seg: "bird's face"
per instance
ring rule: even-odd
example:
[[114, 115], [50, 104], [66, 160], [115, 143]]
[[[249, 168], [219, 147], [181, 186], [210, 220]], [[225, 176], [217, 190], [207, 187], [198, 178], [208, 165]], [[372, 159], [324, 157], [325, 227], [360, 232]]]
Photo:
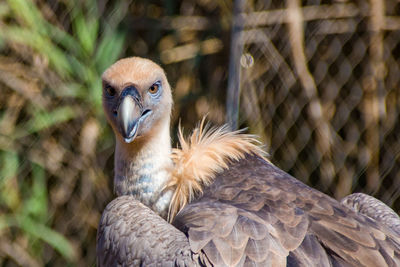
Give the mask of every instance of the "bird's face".
[[103, 107], [107, 117], [108, 121], [112, 127], [117, 137], [122, 139], [125, 143], [130, 143], [137, 139], [150, 133], [155, 126], [164, 120], [169, 119], [172, 103], [171, 90], [162, 68], [150, 60], [136, 57], [132, 57], [119, 60], [106, 70], [102, 75], [103, 91]]

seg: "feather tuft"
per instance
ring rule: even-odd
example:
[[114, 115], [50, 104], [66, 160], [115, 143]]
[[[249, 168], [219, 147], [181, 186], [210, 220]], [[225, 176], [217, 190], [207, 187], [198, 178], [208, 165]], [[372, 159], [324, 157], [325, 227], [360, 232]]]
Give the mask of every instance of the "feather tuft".
[[184, 206], [192, 201], [195, 196], [203, 193], [203, 186], [210, 185], [217, 174], [228, 167], [229, 162], [239, 160], [245, 157], [246, 154], [256, 154], [266, 159], [266, 153], [260, 146], [260, 142], [256, 139], [254, 135], [243, 134], [243, 130], [234, 131], [230, 131], [227, 125], [220, 127], [211, 127], [205, 123], [205, 118], [203, 118], [199, 126], [194, 129], [190, 137], [185, 139], [183, 135], [181, 126], [179, 124], [178, 135], [180, 148], [173, 149], [171, 156], [175, 166], [170, 170], [171, 175], [166, 187], [175, 189], [174, 190], [169, 209], [168, 221], [172, 221], [174, 217]]

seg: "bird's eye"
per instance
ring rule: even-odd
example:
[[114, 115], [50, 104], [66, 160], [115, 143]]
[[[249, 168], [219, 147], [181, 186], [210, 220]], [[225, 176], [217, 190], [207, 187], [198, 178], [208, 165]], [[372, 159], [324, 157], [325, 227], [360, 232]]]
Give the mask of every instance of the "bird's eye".
[[112, 86], [108, 85], [106, 85], [104, 91], [105, 89], [105, 91], [107, 95], [108, 96], [112, 97], [116, 95], [116, 91]]
[[151, 86], [150, 86], [148, 90], [150, 94], [154, 95], [158, 93], [160, 89], [161, 84], [158, 82], [155, 83]]

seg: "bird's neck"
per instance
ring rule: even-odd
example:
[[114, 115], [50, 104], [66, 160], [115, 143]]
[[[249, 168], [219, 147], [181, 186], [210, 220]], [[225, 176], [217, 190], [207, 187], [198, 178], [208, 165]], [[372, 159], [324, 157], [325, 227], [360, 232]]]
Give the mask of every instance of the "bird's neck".
[[117, 196], [126, 195], [133, 195], [144, 204], [152, 209], [161, 216], [166, 218], [172, 194], [172, 191], [162, 191], [166, 182], [169, 178], [170, 169], [172, 168], [171, 153], [171, 145], [169, 129], [169, 120], [165, 120], [153, 130], [151, 134], [145, 137], [139, 137], [129, 144], [127, 144], [121, 139], [116, 139], [115, 164], [114, 188]]

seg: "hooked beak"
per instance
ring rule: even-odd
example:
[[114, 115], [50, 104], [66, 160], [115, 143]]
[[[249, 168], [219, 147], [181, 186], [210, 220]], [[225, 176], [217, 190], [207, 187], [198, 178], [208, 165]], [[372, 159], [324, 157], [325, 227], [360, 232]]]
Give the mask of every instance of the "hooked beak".
[[148, 109], [145, 110], [141, 104], [139, 98], [136, 88], [129, 87], [124, 90], [128, 92], [121, 95], [122, 99], [120, 104], [118, 108], [118, 114], [117, 119], [119, 126], [120, 131], [123, 138], [126, 143], [131, 143], [136, 137], [141, 124], [146, 117], [152, 112]]

